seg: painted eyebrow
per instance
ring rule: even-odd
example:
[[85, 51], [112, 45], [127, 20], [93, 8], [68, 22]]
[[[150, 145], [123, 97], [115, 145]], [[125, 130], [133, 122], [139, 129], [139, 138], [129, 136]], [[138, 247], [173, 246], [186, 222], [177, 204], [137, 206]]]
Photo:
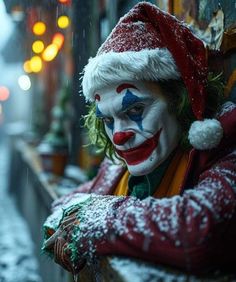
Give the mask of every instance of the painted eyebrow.
[[137, 87], [132, 84], [125, 83], [120, 85], [116, 88], [116, 91], [118, 94], [124, 90], [125, 89], [132, 88], [138, 90], [139, 90]]

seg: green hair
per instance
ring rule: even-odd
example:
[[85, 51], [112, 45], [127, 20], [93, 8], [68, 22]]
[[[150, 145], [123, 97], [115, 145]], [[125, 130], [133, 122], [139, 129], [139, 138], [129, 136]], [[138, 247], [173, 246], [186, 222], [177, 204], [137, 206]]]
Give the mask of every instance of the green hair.
[[[186, 150], [190, 148], [190, 144], [188, 140], [188, 134], [189, 128], [192, 123], [196, 118], [193, 113], [191, 107], [188, 93], [183, 81], [179, 80], [170, 80], [164, 81], [157, 82], [163, 91], [169, 102], [169, 111], [175, 115], [181, 126], [182, 132], [180, 143], [182, 149]], [[114, 148], [112, 143], [106, 134], [104, 124], [102, 120], [96, 117], [96, 106], [93, 102], [89, 107], [88, 114], [84, 118], [85, 122], [84, 124], [88, 131], [89, 138], [91, 144], [96, 146], [100, 152], [103, 151], [111, 160], [115, 153]], [[204, 115], [205, 118], [212, 118], [216, 113], [220, 106], [223, 102], [224, 98], [223, 94], [224, 86], [221, 75], [213, 75], [211, 72], [208, 76], [208, 80], [206, 88], [207, 94], [206, 109]]]

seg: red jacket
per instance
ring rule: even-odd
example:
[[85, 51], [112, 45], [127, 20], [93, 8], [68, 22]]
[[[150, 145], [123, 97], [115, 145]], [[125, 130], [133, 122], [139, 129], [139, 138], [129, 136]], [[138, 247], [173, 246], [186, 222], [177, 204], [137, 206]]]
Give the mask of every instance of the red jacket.
[[92, 181], [83, 185], [75, 192], [58, 201], [54, 205], [54, 212], [48, 219], [44, 226], [56, 229], [62, 215], [62, 211], [72, 207], [81, 197], [81, 193], [93, 193], [86, 203], [77, 205], [79, 221], [79, 231], [74, 231], [76, 246], [81, 259], [95, 252], [99, 255], [117, 255], [130, 256], [158, 263], [170, 265], [193, 272], [200, 272], [209, 270], [213, 268], [220, 268], [231, 267], [236, 261], [236, 105], [227, 102], [218, 117], [224, 130], [224, 137], [217, 149], [205, 151], [192, 150], [189, 155], [189, 163], [185, 178], [180, 195], [170, 198], [158, 199], [151, 197], [141, 200], [128, 196], [111, 196], [124, 171], [123, 167], [113, 164], [106, 159], [103, 163], [96, 178]]

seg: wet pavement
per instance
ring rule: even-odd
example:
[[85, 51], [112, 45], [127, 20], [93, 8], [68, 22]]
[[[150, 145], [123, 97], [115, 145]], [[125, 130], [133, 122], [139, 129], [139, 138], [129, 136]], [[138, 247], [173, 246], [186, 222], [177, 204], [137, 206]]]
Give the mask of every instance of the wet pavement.
[[9, 156], [9, 152], [6, 139], [0, 140], [0, 282], [42, 282], [42, 281], [38, 274], [38, 266], [36, 258], [34, 256], [34, 246], [26, 223], [18, 211], [13, 198], [7, 193], [8, 183]]

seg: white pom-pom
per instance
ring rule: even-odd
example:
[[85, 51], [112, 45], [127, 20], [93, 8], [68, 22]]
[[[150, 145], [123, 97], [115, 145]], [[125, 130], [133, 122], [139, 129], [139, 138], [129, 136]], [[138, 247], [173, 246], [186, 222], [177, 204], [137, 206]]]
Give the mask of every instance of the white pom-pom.
[[195, 148], [199, 150], [205, 150], [215, 148], [220, 142], [223, 136], [223, 129], [219, 121], [215, 119], [206, 119], [202, 121], [197, 121], [193, 122], [189, 130], [189, 133], [188, 138], [191, 145]]

